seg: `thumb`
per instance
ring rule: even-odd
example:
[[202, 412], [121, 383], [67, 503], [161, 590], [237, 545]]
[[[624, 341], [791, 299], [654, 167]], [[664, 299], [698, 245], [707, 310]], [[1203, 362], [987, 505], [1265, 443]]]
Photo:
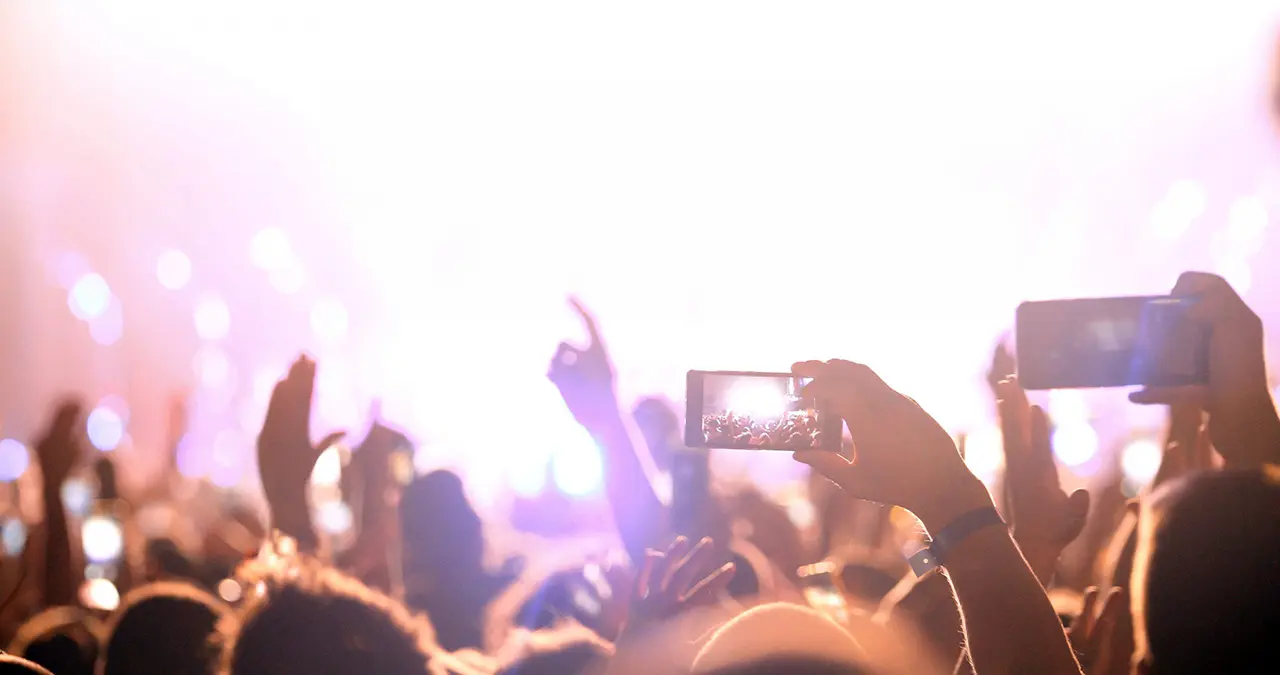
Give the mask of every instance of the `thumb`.
[[1066, 529], [1063, 533], [1065, 544], [1075, 540], [1082, 532], [1087, 520], [1091, 499], [1089, 492], [1085, 489], [1078, 489], [1068, 496]]

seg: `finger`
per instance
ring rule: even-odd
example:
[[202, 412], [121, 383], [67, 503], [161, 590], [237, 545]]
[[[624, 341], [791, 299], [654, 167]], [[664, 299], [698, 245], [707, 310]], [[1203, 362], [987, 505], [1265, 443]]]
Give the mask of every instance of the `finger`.
[[680, 602], [693, 606], [703, 606], [713, 604], [719, 596], [726, 592], [736, 570], [734, 563], [730, 562], [723, 565], [711, 574], [702, 579], [680, 598]]
[[655, 570], [660, 564], [664, 555], [660, 552], [652, 549], [648, 549], [642, 562], [639, 573], [637, 575], [632, 596], [633, 602], [646, 599], [649, 595], [650, 582], [654, 575]]
[[1081, 534], [1087, 521], [1091, 498], [1090, 493], [1085, 489], [1078, 489], [1068, 497], [1067, 514], [1068, 514], [1062, 535], [1062, 541], [1064, 545], [1073, 541]]
[[1172, 405], [1191, 405], [1204, 406], [1207, 400], [1207, 390], [1202, 386], [1186, 386], [1184, 387], [1149, 387], [1129, 394], [1129, 399], [1132, 403], [1147, 405], [1155, 404]]
[[675, 592], [681, 597], [689, 593], [691, 589], [705, 574], [707, 569], [711, 566], [715, 552], [712, 541], [709, 537], [703, 537], [692, 550], [679, 561], [673, 565], [671, 576], [670, 589]]
[[1113, 630], [1120, 618], [1121, 614], [1129, 611], [1128, 594], [1124, 588], [1112, 588], [1107, 595], [1095, 624], [1094, 632], [1101, 635], [1108, 634]]
[[1180, 275], [1170, 295], [1182, 297], [1204, 294], [1216, 290], [1228, 290], [1234, 293], [1230, 286], [1223, 277], [1205, 272], [1189, 271]]
[[810, 360], [792, 364], [791, 372], [796, 376], [814, 378], [823, 376], [826, 372], [826, 362], [815, 360]]
[[579, 315], [587, 330], [589, 341], [589, 348], [595, 348], [601, 342], [596, 321], [591, 313], [580, 300], [572, 296], [569, 299], [570, 304]]
[[1100, 590], [1096, 587], [1090, 587], [1084, 591], [1081, 609], [1068, 631], [1072, 643], [1078, 652], [1082, 652], [1086, 641], [1092, 630], [1095, 608]]
[[690, 549], [689, 540], [683, 536], [678, 536], [669, 547], [665, 555], [664, 565], [661, 569], [662, 575], [654, 577], [657, 583], [653, 584], [661, 593], [668, 593], [671, 589], [672, 578], [677, 570], [678, 566]]
[[1195, 470], [1208, 470], [1213, 468], [1215, 463], [1214, 458], [1214, 451], [1209, 433], [1207, 424], [1201, 424], [1197, 432], [1195, 452], [1191, 467]]

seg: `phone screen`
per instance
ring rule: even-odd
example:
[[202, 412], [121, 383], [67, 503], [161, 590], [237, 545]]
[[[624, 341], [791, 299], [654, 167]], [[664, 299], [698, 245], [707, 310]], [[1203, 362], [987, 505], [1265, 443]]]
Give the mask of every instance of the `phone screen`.
[[802, 395], [807, 379], [784, 373], [705, 371], [689, 371], [687, 392], [686, 444], [692, 447], [777, 450], [839, 449], [841, 419], [821, 410], [817, 402]]
[[1175, 386], [1207, 382], [1207, 334], [1184, 317], [1195, 299], [1164, 296], [1146, 296], [1030, 302], [1018, 306], [1016, 322], [1017, 367], [1020, 384], [1028, 389], [1107, 387], [1139, 385]]
[[93, 511], [84, 520], [81, 527], [81, 536], [83, 549], [88, 566], [96, 570], [102, 570], [105, 577], [114, 576], [114, 571], [123, 563], [125, 540], [122, 522], [117, 512], [118, 505], [115, 500], [103, 500], [94, 505]]

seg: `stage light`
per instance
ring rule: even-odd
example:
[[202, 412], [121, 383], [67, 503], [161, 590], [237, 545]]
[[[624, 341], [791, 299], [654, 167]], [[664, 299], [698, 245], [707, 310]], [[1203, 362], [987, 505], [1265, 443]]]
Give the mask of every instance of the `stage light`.
[[243, 596], [243, 589], [236, 580], [228, 578], [221, 580], [217, 586], [217, 592], [220, 598], [226, 602], [231, 603], [237, 603]]
[[28, 469], [30, 458], [28, 450], [21, 442], [13, 439], [2, 439], [0, 443], [0, 481], [9, 482], [17, 479]]
[[88, 437], [92, 445], [99, 450], [105, 452], [113, 450], [118, 446], [124, 435], [124, 421], [116, 411], [104, 406], [99, 406], [90, 413], [86, 421], [86, 428]]
[[115, 520], [104, 516], [94, 515], [86, 519], [82, 527], [82, 534], [83, 546], [86, 558], [91, 562], [98, 563], [107, 563], [117, 560], [122, 554], [124, 542], [121, 527]]
[[1157, 441], [1148, 438], [1133, 440], [1123, 449], [1121, 457], [1121, 468], [1125, 478], [1137, 484], [1144, 485], [1150, 482], [1155, 476], [1159, 469], [1163, 454], [1161, 446]]
[[103, 346], [110, 346], [114, 344], [121, 338], [123, 331], [123, 318], [119, 300], [113, 297], [110, 301], [109, 305], [103, 314], [89, 321], [89, 330], [91, 338], [97, 343]]
[[1076, 467], [1086, 464], [1097, 454], [1099, 443], [1098, 435], [1090, 424], [1080, 421], [1060, 425], [1053, 431], [1051, 441], [1054, 455], [1067, 466]]
[[777, 416], [786, 411], [789, 401], [786, 393], [779, 389], [776, 382], [769, 380], [758, 381], [753, 378], [745, 378], [732, 385], [726, 396], [726, 408], [731, 412], [751, 416]]
[[984, 482], [991, 482], [1004, 462], [1003, 449], [1003, 439], [1000, 429], [994, 425], [989, 424], [978, 428], [967, 434], [965, 441], [965, 462], [972, 472]]
[[113, 611], [118, 608], [120, 600], [119, 591], [112, 582], [106, 579], [88, 579], [81, 588], [81, 601], [86, 607], [104, 611]]
[[229, 309], [226, 304], [221, 298], [214, 296], [207, 296], [200, 300], [195, 310], [195, 325], [198, 336], [202, 339], [208, 341], [220, 340], [226, 337], [229, 332], [230, 324], [230, 316]]
[[198, 350], [193, 360], [193, 367], [197, 378], [203, 386], [214, 388], [220, 387], [227, 383], [231, 370], [231, 364], [225, 353], [220, 349], [214, 346], [206, 346]]
[[164, 288], [175, 291], [180, 290], [185, 287], [191, 278], [192, 266], [190, 260], [182, 251], [175, 249], [162, 253], [157, 260], [156, 273], [158, 281]]
[[110, 288], [105, 280], [101, 275], [94, 273], [87, 273], [80, 277], [71, 288], [68, 299], [69, 307], [74, 316], [82, 320], [87, 321], [100, 317], [109, 309], [112, 297]]
[[348, 328], [348, 314], [344, 305], [336, 299], [320, 299], [313, 307], [310, 314], [310, 323], [312, 332], [319, 341], [329, 344], [338, 344], [346, 339]]
[[263, 271], [272, 272], [288, 267], [294, 260], [292, 248], [287, 234], [278, 228], [271, 227], [260, 230], [252, 237], [250, 254], [253, 264]]
[[569, 446], [553, 454], [551, 461], [552, 476], [558, 489], [565, 494], [574, 497], [583, 497], [597, 492], [603, 484], [603, 467], [599, 449], [590, 440], [581, 447]]

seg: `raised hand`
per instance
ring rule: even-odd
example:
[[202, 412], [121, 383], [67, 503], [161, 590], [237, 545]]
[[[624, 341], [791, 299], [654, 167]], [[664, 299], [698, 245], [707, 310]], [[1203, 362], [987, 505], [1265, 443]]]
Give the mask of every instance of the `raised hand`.
[[710, 538], [704, 538], [691, 548], [688, 539], [678, 536], [665, 553], [649, 550], [634, 586], [628, 629], [652, 622], [668, 619], [689, 608], [712, 605], [727, 587], [734, 573], [734, 564], [730, 562], [713, 569], [715, 549]]
[[855, 454], [852, 462], [840, 455], [825, 451], [803, 451], [795, 454], [797, 460], [809, 465], [857, 498], [904, 507], [921, 519], [927, 527], [943, 527], [960, 514], [992, 504], [986, 489], [969, 471], [963, 462], [950, 435], [914, 401], [889, 387], [868, 366], [841, 360], [813, 361], [794, 364], [793, 374], [813, 378], [804, 394], [817, 398], [844, 419], [854, 442]]
[[312, 444], [310, 433], [310, 417], [316, 366], [314, 361], [304, 355], [295, 361], [286, 377], [277, 384], [272, 394], [257, 445], [258, 466], [265, 495], [271, 508], [275, 526], [298, 540], [300, 547], [309, 548], [314, 540], [307, 509], [306, 491], [314, 465], [323, 451], [343, 437], [345, 432], [331, 433], [318, 444]]
[[1049, 583], [1061, 551], [1081, 534], [1085, 524], [1090, 504], [1089, 493], [1082, 489], [1068, 495], [1061, 489], [1051, 447], [1048, 421], [1042, 409], [1029, 404], [1025, 394], [1013, 377], [998, 383], [996, 390], [1006, 464], [1005, 483], [1010, 499], [1011, 523], [1014, 537], [1041, 584]]
[[564, 341], [560, 344], [549, 367], [548, 377], [556, 386], [569, 409], [580, 424], [589, 428], [619, 414], [614, 384], [614, 375], [612, 365], [599, 334], [595, 320], [588, 310], [574, 297], [569, 301], [581, 317], [589, 335], [589, 343], [584, 349]]
[[1189, 271], [1180, 277], [1172, 292], [1174, 296], [1195, 298], [1196, 302], [1187, 312], [1188, 320], [1209, 335], [1209, 382], [1205, 386], [1169, 388], [1150, 388], [1131, 394], [1133, 402], [1169, 404], [1188, 403], [1202, 406], [1209, 415], [1208, 431], [1213, 445], [1230, 466], [1251, 467], [1280, 460], [1280, 422], [1267, 386], [1262, 321], [1221, 276]]
[[45, 432], [36, 443], [36, 451], [46, 487], [53, 488], [56, 492], [69, 477], [83, 454], [82, 434], [80, 424], [82, 417], [82, 406], [78, 401], [71, 400], [61, 403]]
[[1107, 595], [1100, 610], [1096, 607], [1100, 596], [1098, 588], [1090, 588], [1086, 592], [1081, 613], [1066, 632], [1086, 675], [1129, 675], [1134, 648], [1133, 624], [1130, 609], [1129, 594], [1126, 589], [1113, 588]]
[[987, 371], [987, 382], [993, 394], [997, 395], [1000, 383], [1016, 375], [1016, 361], [1002, 338], [993, 351], [992, 361]]

